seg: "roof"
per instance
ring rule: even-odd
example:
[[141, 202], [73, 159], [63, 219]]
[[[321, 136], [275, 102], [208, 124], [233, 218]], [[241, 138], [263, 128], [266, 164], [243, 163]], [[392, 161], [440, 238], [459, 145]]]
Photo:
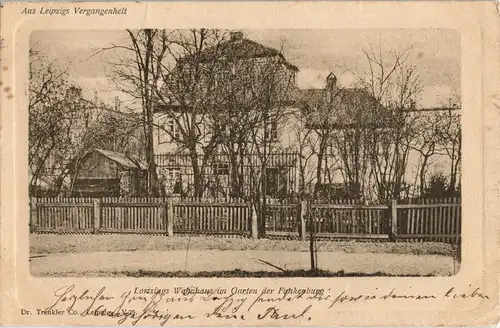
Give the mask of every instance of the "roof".
[[126, 154], [112, 151], [100, 149], [93, 149], [97, 152], [98, 152], [106, 157], [124, 167], [133, 168], [139, 168], [143, 170], [147, 170], [147, 164], [135, 156], [127, 155]]
[[196, 59], [202, 62], [207, 62], [212, 60], [215, 58], [222, 59], [226, 58], [235, 60], [238, 59], [265, 58], [278, 57], [283, 60], [284, 65], [288, 68], [294, 71], [300, 70], [294, 65], [285, 60], [281, 52], [273, 48], [265, 46], [249, 39], [242, 38], [235, 40], [233, 39], [220, 42], [218, 45], [207, 48], [196, 55], [190, 55], [183, 58], [182, 61], [188, 61], [196, 57]]
[[[229, 40], [222, 41], [216, 45], [206, 48], [198, 53], [187, 55], [179, 59], [173, 74], [180, 72], [180, 67], [189, 66], [189, 62], [200, 63], [216, 62], [218, 61], [223, 62], [224, 60], [231, 61], [259, 58], [272, 58], [277, 57], [286, 68], [295, 72], [300, 70], [286, 60], [281, 52], [273, 48], [265, 46], [249, 39], [243, 38], [242, 32], [233, 32]], [[166, 91], [164, 96], [165, 100], [168, 104], [164, 105], [154, 105], [154, 112], [160, 112], [167, 108], [176, 111], [182, 111], [186, 110], [176, 98], [169, 91], [168, 81], [164, 81], [167, 83], [162, 88]], [[171, 85], [175, 88], [175, 82]], [[232, 36], [237, 34], [237, 38]]]
[[327, 89], [301, 89], [299, 97], [299, 106], [303, 112], [308, 118], [308, 127], [320, 127], [325, 126], [337, 128], [351, 128], [359, 126], [359, 121], [365, 127], [383, 127], [391, 124], [391, 115], [388, 109], [384, 108], [378, 101], [365, 90], [357, 88], [338, 88], [333, 89], [329, 98]]
[[[360, 103], [360, 101], [365, 103], [374, 104], [378, 101], [365, 90], [357, 88], [338, 88], [333, 90], [333, 94], [334, 98], [343, 103], [347, 104], [355, 101]], [[327, 97], [327, 89], [301, 89], [301, 99], [308, 102], [313, 101], [325, 101]]]

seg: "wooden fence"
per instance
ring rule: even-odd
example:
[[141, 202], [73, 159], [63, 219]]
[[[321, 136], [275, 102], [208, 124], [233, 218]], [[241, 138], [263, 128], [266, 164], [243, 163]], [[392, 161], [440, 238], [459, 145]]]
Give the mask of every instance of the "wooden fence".
[[[314, 231], [318, 237], [334, 234], [340, 237], [377, 239], [387, 239], [390, 237], [389, 230], [389, 206], [385, 205], [372, 205], [368, 206], [356, 204], [352, 201], [347, 201], [339, 204], [316, 204], [311, 206], [311, 210], [313, 218]], [[308, 231], [311, 228], [309, 224]]]
[[295, 204], [286, 204], [272, 203], [266, 205], [264, 214], [249, 203], [241, 202], [199, 202], [161, 198], [31, 198], [30, 203], [30, 223], [31, 231], [37, 233], [136, 233], [163, 234], [169, 236], [176, 234], [210, 234], [237, 235], [258, 238], [258, 218], [265, 218], [265, 235], [269, 237], [284, 237], [306, 239], [312, 231], [313, 235], [320, 238], [432, 241], [455, 243], [460, 240], [461, 230], [461, 212], [460, 199], [442, 199], [422, 200], [417, 203], [393, 201], [390, 205], [372, 205], [358, 204], [353, 201], [339, 201], [334, 204], [309, 204], [305, 201]]
[[245, 235], [250, 233], [251, 221], [251, 207], [245, 203], [191, 203], [182, 202], [178, 203], [174, 203], [172, 212], [173, 222], [173, 228], [176, 233], [215, 234], [232, 234]]
[[393, 202], [392, 206], [393, 210], [392, 216], [394, 221], [392, 225], [393, 227], [393, 234], [397, 235], [398, 239], [426, 240], [446, 242], [458, 242], [461, 234], [461, 207], [459, 198], [436, 198], [432, 199], [423, 199], [412, 203], [400, 204]]

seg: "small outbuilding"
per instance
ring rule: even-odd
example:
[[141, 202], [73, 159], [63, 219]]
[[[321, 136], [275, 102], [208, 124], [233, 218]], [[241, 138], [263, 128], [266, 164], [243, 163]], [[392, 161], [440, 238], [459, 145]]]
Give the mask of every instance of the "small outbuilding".
[[76, 197], [137, 197], [143, 195], [147, 189], [147, 165], [141, 160], [134, 156], [122, 153], [100, 149], [94, 149], [85, 155], [74, 168], [73, 175], [73, 184], [71, 196]]

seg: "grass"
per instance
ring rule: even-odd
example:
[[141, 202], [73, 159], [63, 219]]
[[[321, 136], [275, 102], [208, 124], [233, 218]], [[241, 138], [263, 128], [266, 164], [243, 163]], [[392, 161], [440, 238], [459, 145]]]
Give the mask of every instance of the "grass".
[[[260, 239], [207, 237], [198, 236], [194, 237], [177, 236], [173, 237], [144, 235], [78, 235], [68, 234], [64, 235], [48, 234], [30, 234], [30, 254], [80, 253], [95, 252], [140, 251], [153, 251], [185, 250], [189, 244], [189, 250], [229, 250], [236, 251], [240, 250], [279, 251], [288, 251], [309, 252], [309, 241]], [[370, 242], [348, 241], [317, 241], [318, 251], [323, 252], [368, 253], [381, 253], [427, 255], [438, 255], [453, 256], [456, 252], [456, 246], [435, 242], [422, 242], [418, 243], [404, 242]]]
[[195, 278], [204, 277], [216, 277], [220, 278], [239, 277], [269, 278], [290, 277], [346, 277], [393, 276], [395, 276], [390, 274], [382, 272], [368, 273], [360, 273], [352, 272], [346, 273], [343, 271], [333, 272], [319, 269], [317, 270], [294, 270], [282, 272], [277, 272], [261, 271], [253, 272], [240, 270], [220, 271], [186, 272], [182, 271], [170, 272], [148, 271], [140, 270], [131, 272], [127, 271], [122, 273], [126, 276], [139, 278], [140, 277], [197, 277]]
[[254, 271], [237, 270], [215, 271], [206, 271], [196, 272], [176, 271], [170, 272], [142, 270], [132, 271], [118, 271], [112, 272], [102, 271], [90, 272], [68, 273], [62, 273], [44, 274], [44, 276], [55, 276], [60, 277], [64, 276], [107, 277], [127, 277], [142, 278], [146, 277], [151, 278], [278, 278], [301, 277], [390, 277], [430, 277], [435, 275], [430, 274], [424, 275], [400, 275], [390, 274], [383, 272], [366, 273], [358, 272], [349, 272], [339, 271], [335, 272], [324, 270], [292, 270], [284, 272]]

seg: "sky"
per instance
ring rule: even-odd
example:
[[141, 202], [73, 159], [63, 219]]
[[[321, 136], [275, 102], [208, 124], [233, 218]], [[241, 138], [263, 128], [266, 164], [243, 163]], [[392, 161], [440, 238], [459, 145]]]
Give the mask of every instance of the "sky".
[[[334, 72], [338, 78], [339, 84], [347, 87], [352, 86], [355, 77], [351, 72], [365, 73], [368, 67], [362, 50], [367, 49], [371, 44], [380, 45], [384, 54], [413, 46], [412, 54], [407, 63], [417, 67], [423, 91], [418, 102], [419, 107], [431, 107], [446, 104], [449, 97], [454, 94], [460, 94], [460, 36], [457, 31], [438, 29], [388, 29], [384, 30], [362, 29], [344, 29], [328, 30], [314, 29], [241, 30], [247, 38], [267, 46], [283, 50], [286, 59], [299, 68], [297, 83], [300, 88], [324, 88], [325, 78], [330, 72]], [[82, 87], [86, 96], [93, 98], [95, 90], [104, 102], [111, 104], [116, 95], [126, 102], [126, 96], [115, 90], [114, 86], [110, 81], [111, 67], [108, 62], [113, 59], [110, 52], [94, 55], [98, 50], [111, 44], [121, 44], [127, 37], [125, 30], [90, 30], [54, 31], [33, 31], [30, 42], [39, 46], [49, 58], [56, 59], [63, 68], [67, 67], [71, 81]]]

